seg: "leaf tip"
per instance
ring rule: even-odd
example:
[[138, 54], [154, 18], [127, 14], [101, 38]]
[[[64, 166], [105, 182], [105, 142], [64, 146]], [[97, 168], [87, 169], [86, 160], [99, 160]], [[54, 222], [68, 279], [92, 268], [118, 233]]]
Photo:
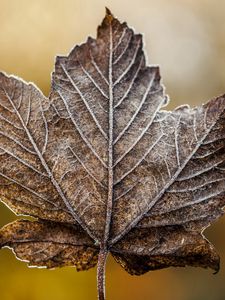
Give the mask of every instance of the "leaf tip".
[[106, 13], [106, 17], [110, 23], [112, 21], [114, 17], [109, 8], [107, 7], [105, 7]]
[[217, 261], [212, 268], [214, 272], [213, 271], [213, 275], [217, 275], [215, 274], [219, 273], [220, 269], [220, 259], [219, 257]]

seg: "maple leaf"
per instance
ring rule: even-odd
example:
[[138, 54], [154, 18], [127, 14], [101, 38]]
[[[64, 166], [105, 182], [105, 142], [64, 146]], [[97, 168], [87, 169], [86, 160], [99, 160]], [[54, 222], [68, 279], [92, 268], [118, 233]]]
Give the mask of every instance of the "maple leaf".
[[28, 262], [33, 266], [44, 266], [51, 268], [71, 265], [80, 270], [86, 270], [97, 265], [99, 299], [104, 300], [104, 270], [109, 251], [128, 273], [140, 275], [148, 271], [173, 266], [194, 266], [209, 267], [218, 272], [219, 266], [219, 257], [214, 248], [202, 235], [203, 230], [223, 214], [225, 203], [225, 96], [221, 96], [195, 108], [186, 105], [169, 112], [162, 109], [169, 101], [160, 82], [159, 67], [146, 65], [142, 44], [142, 36], [136, 34], [124, 23], [120, 23], [107, 8], [105, 17], [98, 30], [97, 39], [88, 38], [87, 42], [74, 48], [68, 56], [57, 57], [52, 79], [52, 88], [48, 100], [32, 83], [27, 83], [15, 77], [0, 73], [0, 199], [17, 214], [35, 217], [36, 221], [18, 220], [0, 229], [0, 248], [7, 246], [13, 249], [17, 257]]

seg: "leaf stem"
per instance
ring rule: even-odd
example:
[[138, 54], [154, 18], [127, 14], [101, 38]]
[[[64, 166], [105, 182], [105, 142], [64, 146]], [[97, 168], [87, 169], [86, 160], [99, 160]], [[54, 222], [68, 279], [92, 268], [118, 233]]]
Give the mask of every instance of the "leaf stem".
[[99, 255], [98, 257], [97, 274], [97, 278], [98, 296], [98, 300], [105, 300], [105, 270], [106, 260], [108, 255], [108, 251], [107, 250], [103, 248], [104, 249], [100, 249]]

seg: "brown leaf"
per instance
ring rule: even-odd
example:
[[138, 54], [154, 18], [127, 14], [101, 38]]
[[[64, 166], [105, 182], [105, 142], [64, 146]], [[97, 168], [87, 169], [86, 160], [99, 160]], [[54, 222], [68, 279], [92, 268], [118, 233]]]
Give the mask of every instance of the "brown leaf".
[[62, 223], [56, 223], [42, 220], [33, 222], [26, 220], [18, 220], [4, 227], [0, 233], [0, 243], [3, 247], [7, 245], [11, 248], [13, 248], [15, 253], [18, 258], [29, 262], [29, 265], [36, 266], [45, 266], [48, 268], [52, 268], [64, 266], [75, 266], [78, 271], [86, 270], [95, 266], [97, 262], [98, 250], [93, 245], [93, 243], [89, 236], [76, 225], [70, 225]]
[[80, 270], [88, 269], [96, 264], [96, 256], [99, 252], [98, 267], [98, 278], [99, 300], [104, 299], [104, 269], [107, 255], [110, 251], [117, 261], [131, 274], [141, 274], [148, 271], [173, 266], [194, 266], [209, 267], [218, 272], [219, 258], [213, 247], [202, 235], [203, 230], [223, 214], [225, 203], [225, 96], [218, 97], [201, 106], [194, 108], [184, 105], [172, 111], [162, 110], [169, 100], [160, 81], [159, 67], [146, 65], [142, 44], [142, 36], [136, 34], [124, 23], [120, 23], [107, 8], [106, 16], [98, 30], [97, 39], [88, 38], [87, 42], [74, 48], [68, 56], [57, 57], [52, 79], [51, 93], [48, 100], [33, 84], [28, 84], [17, 78], [0, 73], [0, 198], [14, 213], [36, 217], [37, 221], [17, 221], [2, 228], [0, 232], [0, 246], [13, 248], [17, 256], [33, 265], [51, 267], [74, 265]]

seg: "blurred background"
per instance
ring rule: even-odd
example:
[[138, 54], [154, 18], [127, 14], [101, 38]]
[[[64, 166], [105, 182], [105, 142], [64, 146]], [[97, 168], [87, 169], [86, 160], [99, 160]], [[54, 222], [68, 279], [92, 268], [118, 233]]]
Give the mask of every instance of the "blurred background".
[[[88, 35], [95, 36], [97, 26], [105, 15], [105, 6], [109, 7], [120, 20], [125, 20], [138, 32], [144, 33], [145, 45], [149, 64], [160, 64], [164, 84], [171, 99], [169, 109], [187, 102], [193, 106], [206, 101], [215, 96], [225, 92], [225, 0], [209, 0], [139, 0], [135, 1], [123, 0], [104, 1], [100, 0], [66, 0], [62, 1], [52, 0], [0, 0], [0, 69], [8, 73], [17, 75], [28, 81], [32, 81], [48, 95], [50, 84], [50, 74], [52, 70], [56, 53], [66, 55], [74, 45], [85, 41]], [[216, 247], [221, 256], [221, 270], [219, 274], [212, 276], [212, 271], [192, 268], [180, 269], [169, 269], [151, 272], [139, 277], [132, 277], [110, 258], [107, 266], [106, 283], [108, 300], [122, 299], [139, 300], [225, 300], [225, 217], [205, 231], [207, 237]], [[0, 300], [74, 300], [97, 299], [96, 288], [96, 269], [85, 272], [77, 273], [74, 268], [67, 268], [50, 271], [42, 269], [27, 268], [26, 264], [16, 260], [9, 249], [3, 249], [0, 253]], [[0, 226], [16, 219], [12, 212], [0, 203]]]

